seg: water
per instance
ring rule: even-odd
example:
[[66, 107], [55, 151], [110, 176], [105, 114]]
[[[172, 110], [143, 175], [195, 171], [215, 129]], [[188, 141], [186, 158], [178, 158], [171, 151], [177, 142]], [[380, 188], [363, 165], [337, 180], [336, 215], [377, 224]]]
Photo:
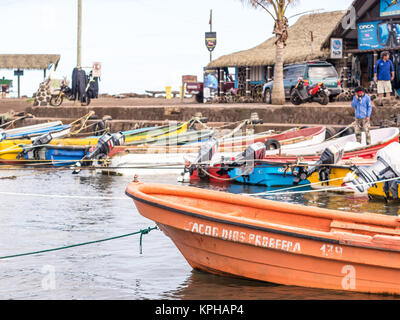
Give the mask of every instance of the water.
[[[101, 300], [184, 299], [227, 299], [276, 300], [294, 299], [298, 300], [331, 299], [395, 299], [394, 297], [322, 290], [279, 285], [241, 279], [222, 277], [192, 270], [168, 237], [157, 229], [143, 236], [143, 255], [139, 251], [139, 235], [63, 250], [0, 260], [0, 299], [58, 300], [85, 299]], [[128, 183], [132, 180], [132, 176], [106, 176], [87, 171], [74, 175], [69, 171], [41, 170], [13, 170], [4, 168], [0, 172], [0, 256], [4, 256], [59, 247], [131, 233], [156, 225], [138, 213], [132, 201], [124, 193]], [[386, 204], [382, 202], [369, 202], [368, 199], [330, 193], [310, 193], [291, 195], [270, 195], [268, 199], [356, 212], [370, 211], [381, 214], [398, 215], [399, 209], [397, 204]], [[213, 185], [198, 183], [197, 187], [240, 193], [255, 193], [265, 191], [262, 187], [223, 184]], [[175, 175], [140, 176], [141, 181], [177, 184]], [[91, 199], [85, 197], [108, 197], [108, 199]], [[64, 196], [57, 198], [49, 195]]]

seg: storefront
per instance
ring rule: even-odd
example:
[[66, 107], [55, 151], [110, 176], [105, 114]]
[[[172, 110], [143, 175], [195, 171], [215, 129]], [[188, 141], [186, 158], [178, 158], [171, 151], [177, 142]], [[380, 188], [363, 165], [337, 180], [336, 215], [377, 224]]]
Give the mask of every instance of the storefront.
[[[250, 99], [245, 101], [261, 102], [264, 98], [263, 93], [263, 84], [273, 79], [276, 54], [275, 37], [274, 35], [256, 47], [219, 57], [208, 64], [207, 69], [213, 69], [218, 78], [218, 96], [225, 92], [224, 88], [232, 87], [226, 83], [233, 80], [235, 91], [239, 97], [245, 97]], [[346, 11], [334, 11], [315, 14], [305, 14], [299, 17], [289, 28], [289, 37], [286, 44], [284, 56], [284, 65], [299, 63], [303, 63], [308, 61], [331, 60], [329, 48], [321, 49], [321, 46], [340, 22]]]
[[373, 92], [375, 87], [373, 82], [374, 74], [374, 67], [382, 51], [389, 51], [396, 71], [394, 80], [392, 84], [394, 89], [394, 94], [400, 93], [400, 1], [396, 0], [356, 0], [352, 5], [347, 12], [338, 26], [334, 29], [329, 37], [322, 46], [323, 49], [329, 47], [332, 55], [335, 53], [335, 40], [342, 44], [342, 57], [333, 60], [339, 72], [342, 74], [343, 84], [345, 88], [351, 88], [360, 85], [368, 89]]

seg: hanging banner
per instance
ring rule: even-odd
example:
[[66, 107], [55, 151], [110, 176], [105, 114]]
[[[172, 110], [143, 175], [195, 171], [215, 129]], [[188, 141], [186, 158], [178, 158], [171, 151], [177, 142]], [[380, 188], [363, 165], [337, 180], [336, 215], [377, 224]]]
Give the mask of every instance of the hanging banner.
[[400, 1], [398, 0], [380, 0], [380, 16], [383, 17], [391, 16], [396, 15], [400, 15]]
[[359, 49], [364, 50], [379, 49], [400, 47], [400, 20], [397, 21], [393, 21], [383, 22], [382, 21], [368, 22], [358, 24], [358, 31]]
[[213, 51], [216, 46], [216, 32], [206, 32], [205, 35], [205, 42], [206, 46], [210, 52]]
[[204, 102], [212, 102], [215, 96], [216, 97], [218, 93], [218, 70], [216, 69], [210, 69], [204, 68], [204, 82], [203, 92]]
[[359, 23], [358, 26], [358, 44], [359, 50], [362, 50], [381, 49], [385, 47], [379, 43], [378, 36], [378, 26], [381, 21], [377, 21], [375, 22], [371, 22]]
[[343, 57], [343, 39], [335, 38], [331, 38], [331, 59], [342, 59]]

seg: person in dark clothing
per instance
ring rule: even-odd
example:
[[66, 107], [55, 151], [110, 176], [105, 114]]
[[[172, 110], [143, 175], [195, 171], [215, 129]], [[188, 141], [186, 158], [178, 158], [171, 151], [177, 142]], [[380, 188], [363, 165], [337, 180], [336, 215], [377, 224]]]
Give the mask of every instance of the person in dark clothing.
[[82, 103], [86, 103], [86, 87], [88, 83], [86, 72], [79, 66], [76, 68], [74, 68], [72, 78], [72, 92], [73, 96], [75, 99], [73, 100], [79, 99]]

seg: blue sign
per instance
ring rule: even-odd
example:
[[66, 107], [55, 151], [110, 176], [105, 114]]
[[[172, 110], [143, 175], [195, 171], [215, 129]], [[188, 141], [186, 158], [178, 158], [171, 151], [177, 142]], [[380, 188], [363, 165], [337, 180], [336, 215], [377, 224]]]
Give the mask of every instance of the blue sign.
[[379, 32], [379, 25], [382, 21], [377, 21], [375, 22], [371, 22], [359, 23], [358, 26], [358, 40], [359, 50], [362, 50], [381, 49], [386, 47], [380, 43], [382, 43], [379, 38], [381, 34]]
[[400, 15], [400, 1], [398, 0], [380, 0], [380, 16], [383, 17], [396, 15]]

